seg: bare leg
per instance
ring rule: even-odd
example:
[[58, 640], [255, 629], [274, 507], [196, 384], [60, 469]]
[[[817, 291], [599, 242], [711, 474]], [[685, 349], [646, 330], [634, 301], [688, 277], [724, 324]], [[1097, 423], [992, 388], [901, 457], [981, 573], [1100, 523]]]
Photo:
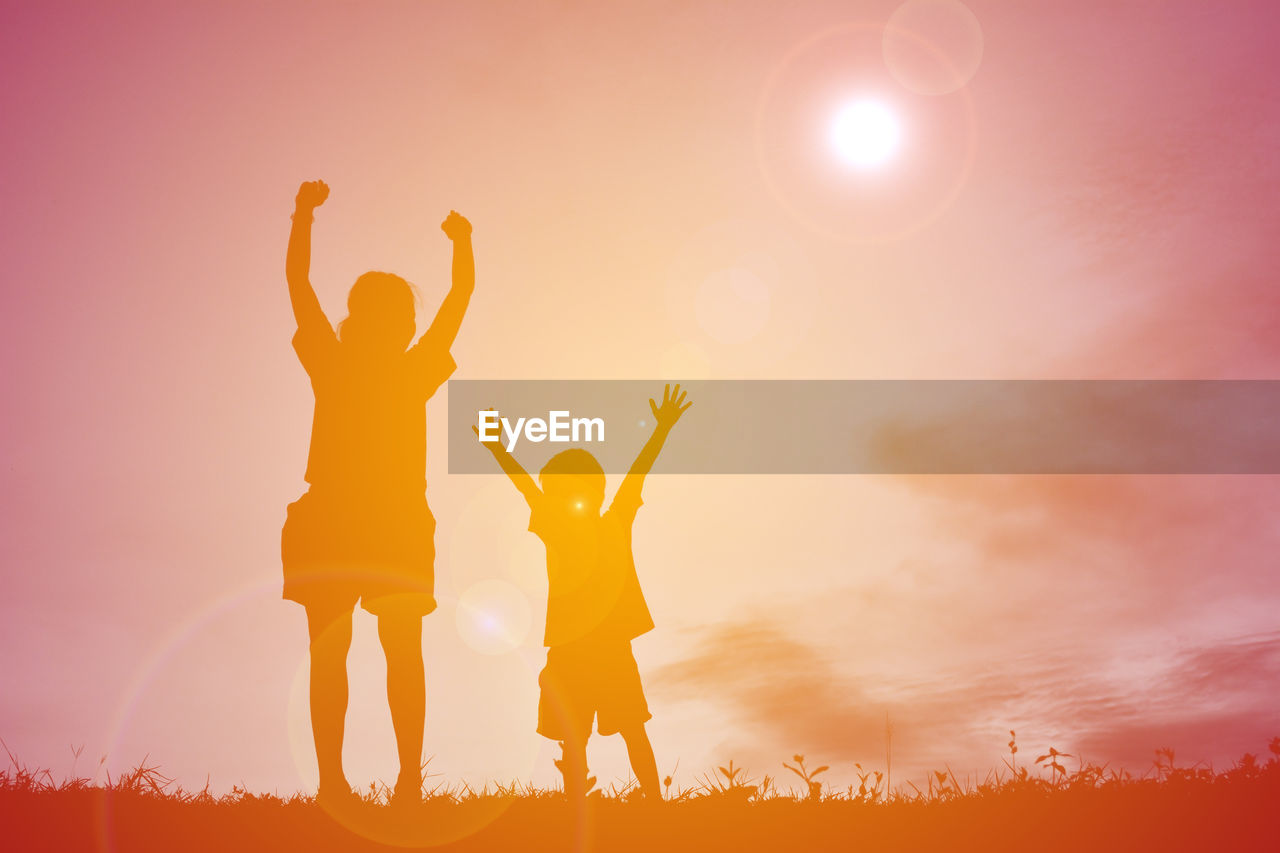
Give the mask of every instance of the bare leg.
[[555, 763], [561, 771], [564, 781], [564, 790], [570, 802], [578, 802], [584, 799], [590, 786], [587, 777], [586, 738], [564, 740], [560, 742], [563, 757]]
[[400, 767], [396, 790], [398, 796], [421, 797], [421, 760], [425, 721], [425, 677], [421, 642], [421, 615], [384, 614], [378, 616], [378, 633], [387, 660], [387, 693], [398, 748]]
[[321, 791], [339, 795], [351, 793], [342, 766], [342, 750], [348, 695], [346, 660], [351, 641], [352, 611], [335, 615], [332, 611], [307, 608], [310, 643], [310, 711], [319, 771]]
[[632, 769], [647, 799], [655, 801], [662, 799], [655, 756], [649, 739], [642, 723], [632, 728], [625, 728], [621, 732], [626, 744]]

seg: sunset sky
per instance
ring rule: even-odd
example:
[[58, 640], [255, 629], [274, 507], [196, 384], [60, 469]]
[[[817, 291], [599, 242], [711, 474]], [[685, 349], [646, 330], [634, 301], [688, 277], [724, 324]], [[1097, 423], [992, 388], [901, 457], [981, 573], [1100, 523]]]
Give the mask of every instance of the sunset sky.
[[[331, 321], [344, 317], [346, 289], [366, 269], [393, 270], [417, 285], [428, 317], [448, 288], [450, 247], [438, 224], [454, 208], [473, 221], [478, 286], [453, 352], [461, 379], [654, 379], [824, 379], [1274, 378], [1280, 375], [1280, 111], [1274, 41], [1280, 13], [1271, 3], [942, 1], [643, 2], [9, 4], [0, 15], [0, 349], [0, 436], [0, 738], [24, 764], [66, 774], [122, 770], [148, 759], [188, 788], [314, 791], [316, 773], [307, 714], [305, 613], [280, 597], [279, 537], [286, 505], [303, 492], [312, 392], [294, 354], [283, 258], [297, 183], [323, 177], [333, 192], [316, 216], [312, 279]], [[947, 477], [652, 476], [635, 527], [635, 564], [658, 628], [634, 643], [654, 718], [649, 727], [661, 771], [684, 787], [731, 758], [757, 779], [801, 752], [839, 786], [885, 764], [887, 717], [895, 783], [948, 764], [960, 776], [998, 768], [1014, 728], [1024, 761], [1050, 747], [1142, 773], [1160, 746], [1220, 768], [1280, 733], [1280, 480], [1269, 476]], [[444, 392], [428, 405], [428, 499], [437, 519], [437, 612], [424, 621], [428, 693], [426, 749], [438, 782], [557, 781], [554, 745], [534, 733], [547, 578], [525, 505], [502, 476], [448, 474]], [[345, 760], [353, 784], [395, 779], [395, 751], [373, 618], [357, 611]], [[842, 108], [875, 102], [896, 121], [897, 145], [873, 165], [852, 161], [831, 134]], [[478, 638], [457, 601], [497, 597], [516, 648]], [[591, 761], [602, 781], [628, 775], [621, 738], [593, 739]]]

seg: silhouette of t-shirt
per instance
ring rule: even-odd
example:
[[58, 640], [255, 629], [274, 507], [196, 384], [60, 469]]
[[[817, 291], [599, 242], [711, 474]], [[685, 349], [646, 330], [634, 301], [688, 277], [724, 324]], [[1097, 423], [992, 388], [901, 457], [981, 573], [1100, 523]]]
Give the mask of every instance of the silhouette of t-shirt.
[[447, 348], [434, 341], [428, 332], [406, 352], [372, 357], [340, 342], [331, 327], [325, 324], [298, 328], [292, 343], [310, 378], [315, 397], [311, 440], [305, 479], [313, 486], [372, 492], [422, 491], [425, 486], [426, 427], [425, 404], [457, 367]]
[[642, 500], [624, 485], [605, 514], [593, 517], [578, 514], [544, 496], [531, 507], [530, 528], [547, 546], [548, 604], [544, 644], [551, 647], [582, 640], [592, 643], [630, 640], [655, 627], [638, 582], [631, 546], [632, 524]]

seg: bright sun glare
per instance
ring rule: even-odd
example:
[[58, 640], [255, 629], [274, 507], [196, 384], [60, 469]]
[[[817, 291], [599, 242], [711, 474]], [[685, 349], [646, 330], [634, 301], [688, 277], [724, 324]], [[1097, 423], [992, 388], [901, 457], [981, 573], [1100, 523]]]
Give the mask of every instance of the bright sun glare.
[[859, 100], [847, 104], [838, 111], [830, 127], [830, 140], [838, 156], [847, 164], [862, 169], [877, 167], [887, 162], [898, 149], [901, 137], [901, 129], [895, 114], [883, 104], [869, 100]]

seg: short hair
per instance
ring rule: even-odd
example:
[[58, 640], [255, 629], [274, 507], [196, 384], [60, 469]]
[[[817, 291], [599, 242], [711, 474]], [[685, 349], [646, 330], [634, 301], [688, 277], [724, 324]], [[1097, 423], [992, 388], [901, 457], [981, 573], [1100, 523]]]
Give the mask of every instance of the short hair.
[[571, 448], [554, 455], [543, 467], [539, 474], [539, 484], [545, 487], [547, 477], [564, 475], [579, 477], [591, 483], [598, 491], [602, 503], [605, 489], [605, 472], [596, 458], [583, 448]]
[[356, 324], [361, 324], [361, 318], [384, 317], [395, 317], [403, 323], [415, 324], [417, 296], [415, 288], [401, 276], [391, 273], [379, 271], [370, 271], [359, 276], [350, 289], [347, 300], [349, 316], [338, 325], [338, 334], [341, 339], [343, 326], [354, 319]]

